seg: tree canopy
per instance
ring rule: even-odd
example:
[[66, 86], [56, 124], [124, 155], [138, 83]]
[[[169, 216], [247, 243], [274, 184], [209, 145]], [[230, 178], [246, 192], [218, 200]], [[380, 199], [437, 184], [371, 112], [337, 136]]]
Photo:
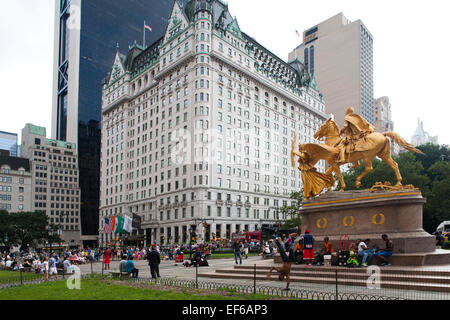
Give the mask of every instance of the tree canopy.
[[32, 247], [45, 242], [51, 243], [60, 242], [61, 240], [57, 233], [58, 227], [49, 223], [46, 213], [41, 211], [31, 212], [25, 212], [9, 213], [6, 211], [0, 211], [0, 242], [9, 247], [16, 245], [21, 247], [22, 250], [28, 246]]
[[[423, 226], [426, 231], [430, 233], [434, 232], [439, 223], [445, 220], [450, 220], [450, 146], [428, 144], [417, 147], [426, 154], [422, 155], [409, 152], [403, 152], [398, 156], [392, 158], [398, 163], [400, 172], [402, 176], [404, 185], [411, 184], [420, 189], [423, 196], [428, 200], [424, 206], [423, 217]], [[389, 181], [393, 186], [397, 182], [394, 172], [387, 164], [377, 159], [373, 159], [373, 171], [364, 177], [361, 182], [361, 189], [371, 188], [377, 182], [384, 182]], [[361, 174], [364, 169], [364, 163], [360, 167], [352, 169], [342, 175], [347, 186], [345, 190], [356, 190], [355, 182], [357, 177]]]

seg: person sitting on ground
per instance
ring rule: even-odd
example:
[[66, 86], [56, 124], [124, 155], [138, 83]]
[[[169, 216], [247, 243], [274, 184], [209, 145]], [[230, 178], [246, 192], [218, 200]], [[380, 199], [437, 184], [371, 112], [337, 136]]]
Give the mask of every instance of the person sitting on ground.
[[319, 265], [324, 265], [324, 256], [326, 255], [330, 255], [332, 254], [334, 249], [332, 244], [329, 240], [329, 237], [325, 237], [323, 246], [320, 251], [320, 252], [317, 253], [315, 262], [312, 264]]
[[195, 266], [195, 265], [199, 264], [199, 266], [202, 258], [202, 254], [198, 247], [195, 250], [195, 252], [191, 260], [191, 265]]
[[270, 256], [271, 254], [270, 250], [270, 246], [269, 245], [265, 245], [267, 246], [264, 246], [262, 251], [261, 254], [261, 255], [263, 259]]
[[129, 255], [128, 257], [128, 261], [126, 262], [125, 269], [127, 273], [131, 273], [133, 279], [134, 278], [138, 278], [138, 275], [139, 271], [135, 266], [134, 262], [132, 261], [133, 259], [133, 255]]
[[393, 254], [393, 250], [394, 248], [392, 240], [390, 240], [386, 234], [383, 234], [382, 237], [383, 241], [385, 241], [386, 247], [384, 250], [379, 250], [373, 254], [377, 256], [382, 260], [381, 266], [389, 266], [390, 264], [389, 260], [388, 262], [388, 257], [389, 257]]
[[362, 258], [361, 262], [361, 266], [365, 267], [368, 266], [368, 261], [369, 263], [374, 253], [373, 249], [369, 249], [369, 247], [370, 239], [364, 239], [366, 240], [360, 242], [358, 246], [358, 256], [361, 256]]
[[281, 242], [282, 240], [279, 236], [274, 243], [277, 245], [280, 255], [283, 261], [283, 266], [279, 267], [272, 266], [267, 275], [267, 278], [270, 279], [272, 271], [275, 270], [279, 273], [278, 277], [280, 281], [283, 281], [285, 277], [286, 279], [287, 284], [285, 289], [283, 290], [289, 290], [290, 278], [291, 266], [294, 260], [290, 260], [285, 251]]
[[354, 251], [350, 251], [350, 256], [347, 260], [347, 266], [351, 268], [355, 267], [359, 267], [359, 262], [356, 255]]

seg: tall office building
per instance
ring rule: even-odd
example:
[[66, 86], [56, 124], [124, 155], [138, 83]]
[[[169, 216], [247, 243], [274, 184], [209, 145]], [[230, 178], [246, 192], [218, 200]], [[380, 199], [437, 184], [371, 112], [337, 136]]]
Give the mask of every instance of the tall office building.
[[360, 114], [367, 119], [370, 123], [374, 124], [373, 70], [373, 37], [361, 20], [351, 22], [341, 12], [335, 16], [303, 32], [303, 43], [289, 54], [289, 61], [299, 58], [313, 75], [324, 97], [327, 113], [333, 113], [338, 124], [342, 127], [347, 107], [352, 106], [356, 113]]
[[46, 128], [28, 124], [22, 131], [22, 153], [30, 164], [32, 177], [31, 188], [31, 207], [33, 211], [42, 211], [46, 212], [50, 223], [59, 226], [60, 234], [64, 246], [78, 248], [82, 245], [81, 241], [80, 222], [80, 196], [77, 151], [76, 144], [59, 140], [49, 139], [46, 136]]
[[[239, 29], [238, 20], [231, 16], [225, 3], [218, 0], [193, 0], [183, 7], [179, 1], [175, 1], [166, 33], [146, 49], [134, 44], [124, 56], [117, 48], [112, 68], [103, 85], [100, 216], [101, 243], [105, 244], [115, 239], [114, 235], [103, 233], [104, 218], [136, 214], [142, 216], [142, 234], [148, 243], [189, 243], [190, 230], [196, 230], [200, 240], [207, 241], [216, 238], [230, 239], [232, 233], [245, 230], [251, 231], [272, 225], [284, 219], [279, 210], [281, 206], [291, 203], [290, 193], [302, 190], [299, 170], [291, 165], [291, 142], [297, 132], [299, 143], [316, 142], [312, 136], [326, 119], [324, 102], [318, 88], [298, 61], [288, 64]], [[325, 161], [320, 161], [317, 168], [323, 172], [325, 168]]]
[[162, 36], [167, 24], [167, 19], [173, 4], [173, 0], [129, 0], [125, 1], [97, 0], [55, 0], [55, 29], [52, 128], [52, 139], [75, 142], [78, 148], [80, 174], [82, 234], [86, 245], [92, 245], [96, 243], [98, 232], [99, 182], [100, 163], [101, 93], [102, 80], [110, 68], [116, 46], [124, 48], [135, 41], [142, 42], [144, 21], [152, 28], [152, 32], [147, 32], [147, 42], [152, 43]]
[[16, 133], [12, 133], [1, 131], [0, 132], [0, 150], [4, 150], [9, 151], [9, 155], [15, 157], [21, 156], [18, 152], [18, 136]]

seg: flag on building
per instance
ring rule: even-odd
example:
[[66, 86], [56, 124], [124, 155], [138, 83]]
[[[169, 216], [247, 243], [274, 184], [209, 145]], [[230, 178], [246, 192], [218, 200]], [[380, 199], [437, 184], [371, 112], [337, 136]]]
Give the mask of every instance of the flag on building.
[[123, 227], [123, 230], [129, 233], [132, 233], [132, 221], [131, 217], [130, 217], [126, 215], [125, 215]]
[[116, 217], [115, 216], [116, 222], [116, 226], [114, 232], [115, 233], [124, 233], [123, 227], [124, 223], [124, 218], [120, 216]]
[[111, 233], [115, 233], [116, 225], [117, 225], [116, 220], [116, 219], [113, 215], [111, 218], [111, 223], [110, 221], [111, 227]]
[[141, 216], [138, 215], [134, 213], [132, 214], [133, 216], [132, 223], [132, 227], [136, 229], [141, 229]]
[[152, 32], [152, 28], [144, 23], [144, 28], [150, 31], [151, 32]]
[[103, 230], [105, 234], [107, 234], [111, 233], [111, 223], [110, 219], [106, 218], [105, 217], [104, 224], [104, 228]]

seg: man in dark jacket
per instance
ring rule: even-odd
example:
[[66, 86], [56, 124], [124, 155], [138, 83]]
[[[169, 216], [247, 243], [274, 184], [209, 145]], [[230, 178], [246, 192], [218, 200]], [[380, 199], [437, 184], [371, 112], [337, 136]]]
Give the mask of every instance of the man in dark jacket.
[[160, 277], [159, 271], [160, 257], [159, 253], [157, 252], [155, 247], [153, 245], [151, 248], [151, 252], [147, 254], [147, 258], [149, 266], [150, 266], [150, 270], [152, 277], [152, 278], [156, 279], [156, 277]]

